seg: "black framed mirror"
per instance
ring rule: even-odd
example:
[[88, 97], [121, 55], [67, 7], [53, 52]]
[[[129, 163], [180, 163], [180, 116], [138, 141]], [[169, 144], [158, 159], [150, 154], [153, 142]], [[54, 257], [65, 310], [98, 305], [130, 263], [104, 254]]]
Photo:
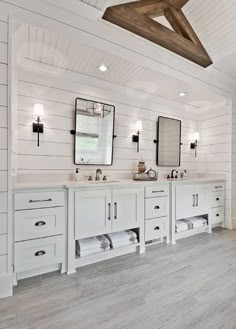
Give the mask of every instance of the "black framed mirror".
[[112, 105], [81, 98], [76, 98], [75, 103], [75, 132], [74, 163], [77, 165], [112, 165], [113, 161], [113, 145], [114, 133], [115, 111], [115, 107]]
[[157, 165], [167, 167], [179, 167], [181, 163], [181, 122], [182, 121], [166, 117], [159, 116], [157, 124]]

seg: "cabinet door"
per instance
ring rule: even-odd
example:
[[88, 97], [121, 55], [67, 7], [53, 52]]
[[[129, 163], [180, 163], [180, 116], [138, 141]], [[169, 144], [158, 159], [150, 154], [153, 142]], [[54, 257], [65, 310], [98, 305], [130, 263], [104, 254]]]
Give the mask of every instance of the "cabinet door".
[[195, 206], [194, 187], [191, 185], [187, 185], [183, 186], [177, 186], [176, 189], [176, 219], [181, 219], [190, 217], [195, 216]]
[[139, 224], [143, 218], [143, 205], [144, 203], [142, 191], [140, 188], [127, 188], [125, 189], [118, 189], [113, 191], [113, 213], [112, 230], [113, 232], [125, 230], [138, 227], [141, 224]]
[[75, 192], [75, 239], [90, 237], [112, 232], [111, 231], [111, 190], [98, 190], [96, 191], [83, 191]]
[[203, 184], [199, 185], [195, 185], [195, 190], [194, 192], [196, 196], [196, 203], [195, 212], [195, 216], [207, 214], [209, 213], [209, 190], [207, 185]]

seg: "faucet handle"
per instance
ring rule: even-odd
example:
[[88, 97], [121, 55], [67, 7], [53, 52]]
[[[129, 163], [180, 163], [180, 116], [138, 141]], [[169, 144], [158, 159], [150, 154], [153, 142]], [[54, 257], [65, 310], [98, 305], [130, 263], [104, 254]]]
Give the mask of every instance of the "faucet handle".
[[90, 175], [86, 176], [84, 176], [88, 178], [88, 181], [92, 181], [92, 176]]

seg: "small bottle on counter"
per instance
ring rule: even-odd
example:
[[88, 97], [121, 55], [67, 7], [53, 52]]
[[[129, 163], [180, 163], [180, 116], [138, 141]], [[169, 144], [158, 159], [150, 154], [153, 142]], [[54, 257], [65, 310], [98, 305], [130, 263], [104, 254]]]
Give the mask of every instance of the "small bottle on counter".
[[188, 178], [188, 174], [186, 169], [185, 169], [183, 174], [183, 178], [187, 179]]
[[73, 175], [73, 180], [75, 181], [79, 181], [79, 168], [76, 168], [76, 170], [74, 174]]

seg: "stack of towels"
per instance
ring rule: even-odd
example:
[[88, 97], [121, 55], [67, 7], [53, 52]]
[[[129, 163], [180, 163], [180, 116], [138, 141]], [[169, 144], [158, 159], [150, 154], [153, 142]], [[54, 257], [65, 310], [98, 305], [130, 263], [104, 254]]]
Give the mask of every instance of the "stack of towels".
[[117, 248], [134, 244], [138, 243], [138, 239], [137, 235], [134, 231], [130, 230], [128, 230], [120, 232], [112, 233], [105, 236], [109, 239], [111, 248], [115, 249], [116, 248]]
[[207, 225], [207, 221], [205, 218], [201, 217], [192, 217], [190, 218], [176, 221], [175, 229], [176, 233], [182, 232], [187, 230], [199, 228], [204, 226]]
[[110, 249], [110, 242], [108, 238], [104, 235], [102, 235], [98, 236], [89, 238], [81, 239], [76, 241], [76, 254], [80, 257], [84, 257], [97, 253], [103, 252]]

